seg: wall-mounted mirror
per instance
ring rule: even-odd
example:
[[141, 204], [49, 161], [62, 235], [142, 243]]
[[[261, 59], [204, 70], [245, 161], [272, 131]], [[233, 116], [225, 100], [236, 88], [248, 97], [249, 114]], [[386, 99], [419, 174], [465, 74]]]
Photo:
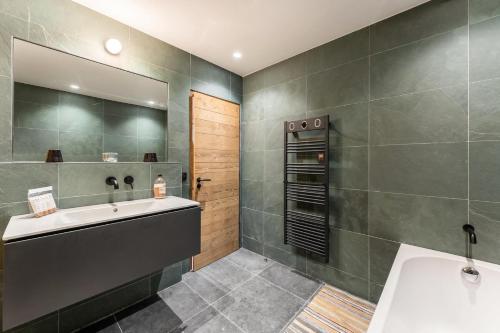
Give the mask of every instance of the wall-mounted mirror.
[[168, 83], [160, 81], [22, 40], [15, 39], [13, 50], [13, 157], [14, 161], [45, 161], [47, 151], [56, 149], [61, 150], [65, 162], [80, 161], [91, 162], [102, 161], [102, 154], [108, 152], [117, 152], [119, 162], [142, 161], [145, 153], [156, 153], [159, 161], [166, 161]]

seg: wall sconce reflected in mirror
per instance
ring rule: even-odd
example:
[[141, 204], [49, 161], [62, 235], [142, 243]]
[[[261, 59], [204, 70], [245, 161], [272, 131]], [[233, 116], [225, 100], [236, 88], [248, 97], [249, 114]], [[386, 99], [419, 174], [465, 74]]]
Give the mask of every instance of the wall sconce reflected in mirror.
[[108, 52], [113, 55], [119, 55], [122, 50], [122, 44], [118, 39], [112, 38], [110, 38], [106, 40], [105, 44], [105, 48], [107, 51]]

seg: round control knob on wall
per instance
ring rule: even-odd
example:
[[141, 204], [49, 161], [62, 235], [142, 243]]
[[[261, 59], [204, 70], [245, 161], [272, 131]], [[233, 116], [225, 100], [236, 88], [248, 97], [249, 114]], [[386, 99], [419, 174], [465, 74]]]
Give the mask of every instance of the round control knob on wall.
[[301, 126], [304, 130], [307, 126], [307, 122], [306, 121], [302, 121]]
[[295, 129], [295, 125], [292, 121], [290, 124], [289, 122], [289, 130], [292, 131]]
[[318, 118], [314, 120], [314, 124], [315, 128], [319, 128], [321, 125], [321, 119]]

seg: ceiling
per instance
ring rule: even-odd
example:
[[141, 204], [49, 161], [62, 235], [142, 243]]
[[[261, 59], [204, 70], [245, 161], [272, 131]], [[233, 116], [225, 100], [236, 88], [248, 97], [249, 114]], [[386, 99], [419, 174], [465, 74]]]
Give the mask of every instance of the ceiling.
[[[14, 39], [13, 58], [13, 71], [14, 81], [47, 88], [101, 98], [131, 104], [145, 106], [151, 108], [166, 109], [168, 100], [168, 87], [167, 83], [152, 79], [72, 55], [18, 39]], [[71, 88], [72, 85], [77, 85], [78, 89]]]
[[[243, 76], [247, 75], [315, 47], [428, 1], [426, 0], [196, 0], [72, 0], [94, 10], [229, 70]], [[242, 52], [242, 59], [234, 59], [232, 55], [236, 51]]]

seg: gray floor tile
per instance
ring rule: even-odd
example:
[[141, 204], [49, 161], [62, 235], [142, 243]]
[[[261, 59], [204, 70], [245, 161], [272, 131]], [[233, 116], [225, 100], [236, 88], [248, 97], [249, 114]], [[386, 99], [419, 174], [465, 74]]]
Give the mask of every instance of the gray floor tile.
[[249, 279], [252, 275], [248, 272], [244, 270], [228, 260], [221, 259], [205, 267], [198, 271], [203, 277], [208, 278], [211, 282], [216, 284], [220, 288], [226, 291], [230, 291], [243, 282]]
[[313, 295], [320, 285], [320, 282], [317, 281], [305, 276], [297, 271], [289, 267], [276, 263], [259, 274], [261, 277], [285, 289], [297, 296], [301, 297], [302, 299], [307, 300]]
[[207, 308], [186, 322], [182, 324], [179, 328], [171, 333], [190, 333], [194, 332], [199, 333], [218, 333], [222, 332], [233, 333], [244, 333], [221, 314], [216, 310], [212, 307]]
[[208, 306], [206, 302], [183, 282], [180, 282], [172, 286], [159, 292], [158, 294], [163, 300], [173, 311], [179, 318], [183, 321], [188, 319], [202, 310]]
[[242, 267], [246, 270], [251, 272], [257, 274], [261, 272], [265, 269], [275, 263], [271, 260], [269, 260], [265, 257], [241, 247], [239, 250], [234, 252], [226, 257], [224, 258]]
[[272, 333], [279, 332], [297, 312], [305, 302], [299, 298], [271, 284], [264, 279], [256, 276], [214, 304], [215, 308], [240, 327], [247, 332]]
[[116, 316], [120, 327], [123, 333], [142, 333], [146, 332], [151, 333], [161, 333], [170, 332], [181, 324], [182, 320], [176, 315], [172, 309], [168, 306], [158, 297], [154, 297], [137, 304], [121, 312]]
[[202, 275], [195, 272], [188, 272], [182, 276], [183, 282], [187, 284], [190, 288], [197, 292], [202, 298], [210, 303], [215, 301], [223, 296], [228, 292], [219, 287], [213, 282]]

